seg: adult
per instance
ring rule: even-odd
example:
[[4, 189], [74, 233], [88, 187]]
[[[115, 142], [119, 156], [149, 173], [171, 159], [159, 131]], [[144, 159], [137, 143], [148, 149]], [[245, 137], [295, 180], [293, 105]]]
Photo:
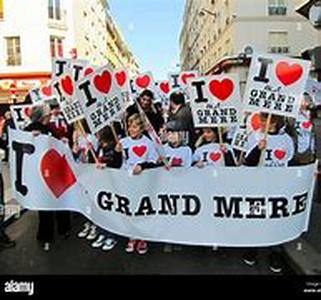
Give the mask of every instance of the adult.
[[[144, 90], [140, 95], [138, 99], [137, 100], [139, 103], [142, 109], [151, 123], [156, 132], [159, 133], [161, 128], [164, 126], [164, 119], [162, 115], [161, 111], [157, 110], [154, 105], [154, 95], [152, 91], [148, 90]], [[133, 106], [128, 107], [127, 112], [126, 120], [131, 116], [139, 112], [136, 104], [131, 105]]]
[[192, 112], [190, 107], [185, 101], [185, 97], [183, 93], [179, 92], [174, 92], [170, 95], [169, 104], [168, 122], [172, 122], [176, 123], [176, 127], [181, 131], [186, 132], [188, 135], [189, 144], [192, 148], [194, 146], [195, 142], [194, 126]]
[[[44, 251], [50, 251], [50, 245], [53, 241], [54, 237], [54, 233], [55, 221], [57, 222], [58, 233], [66, 238], [70, 235], [70, 212], [58, 211], [57, 212], [51, 211], [39, 211], [39, 220], [37, 238], [42, 244]], [[31, 118], [31, 123], [24, 130], [32, 132], [35, 137], [41, 134], [50, 135], [54, 137], [60, 139], [56, 132], [50, 129], [49, 123], [51, 118], [51, 111], [49, 106], [46, 105], [42, 106], [37, 106], [32, 109]], [[68, 142], [67, 138], [64, 142]], [[61, 139], [64, 140], [65, 138]]]

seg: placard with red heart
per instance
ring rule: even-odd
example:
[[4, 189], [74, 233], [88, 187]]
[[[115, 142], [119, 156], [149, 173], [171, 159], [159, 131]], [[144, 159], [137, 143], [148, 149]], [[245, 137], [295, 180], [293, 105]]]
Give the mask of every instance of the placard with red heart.
[[157, 91], [155, 88], [155, 81], [151, 72], [146, 72], [141, 74], [140, 74], [132, 78], [132, 88], [131, 90], [132, 94], [136, 95], [136, 96], [140, 94], [142, 91], [147, 90], [151, 90], [155, 95]]
[[12, 117], [16, 128], [19, 129], [23, 130], [31, 121], [30, 119], [32, 112], [32, 111], [35, 106], [35, 105], [31, 104], [33, 105], [26, 104], [28, 105], [11, 105], [10, 108]]
[[100, 68], [96, 69], [81, 80], [76, 85], [76, 97], [79, 102], [90, 129], [92, 133], [96, 133], [111, 122], [119, 117], [122, 112], [126, 109], [126, 103], [125, 101], [128, 97], [124, 94], [128, 93], [128, 80], [127, 73], [122, 71], [113, 71], [108, 65]]
[[237, 125], [240, 120], [242, 106], [240, 93], [239, 80], [238, 74], [226, 74], [222, 75], [219, 75], [200, 77], [191, 80], [188, 85], [188, 93], [191, 100], [191, 105], [195, 127], [216, 127]]
[[311, 62], [305, 60], [297, 59], [270, 54], [257, 54], [253, 55], [244, 96], [244, 110], [248, 111], [269, 113], [286, 117], [297, 118], [299, 113], [301, 98], [306, 86], [310, 70]]

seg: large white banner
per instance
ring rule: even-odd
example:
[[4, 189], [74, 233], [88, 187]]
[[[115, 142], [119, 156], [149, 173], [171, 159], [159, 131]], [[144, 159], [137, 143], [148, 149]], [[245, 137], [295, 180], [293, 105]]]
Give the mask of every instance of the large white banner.
[[120, 235], [153, 241], [171, 242], [184, 244], [207, 245], [214, 245], [230, 247], [267, 246], [280, 244], [298, 238], [308, 227], [314, 182], [315, 165], [287, 168], [215, 168], [209, 167], [203, 169], [193, 168], [188, 169], [176, 168], [167, 171], [163, 168], [144, 171], [141, 175], [133, 176], [125, 170], [117, 170], [111, 169], [99, 170], [93, 165], [74, 165], [68, 146], [50, 137], [44, 136], [34, 137], [29, 132], [10, 131], [11, 163], [11, 174], [14, 196], [25, 208], [37, 210], [73, 210], [81, 213], [98, 225]]

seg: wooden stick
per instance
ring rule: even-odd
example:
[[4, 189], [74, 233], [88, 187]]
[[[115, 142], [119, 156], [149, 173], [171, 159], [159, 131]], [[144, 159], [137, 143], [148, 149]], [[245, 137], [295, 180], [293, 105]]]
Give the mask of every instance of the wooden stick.
[[114, 126], [114, 124], [113, 122], [110, 126], [112, 133], [114, 137], [116, 143], [118, 144], [119, 143], [119, 139]]
[[224, 144], [223, 140], [222, 129], [221, 127], [218, 127], [219, 140], [219, 144], [222, 146]]
[[[86, 134], [85, 130], [81, 122], [82, 121], [78, 121], [76, 122], [81, 133], [86, 140], [88, 144], [92, 144], [91, 143], [87, 137]], [[89, 149], [89, 150], [92, 155], [94, 159], [96, 164], [98, 163], [98, 159], [94, 151], [90, 146]]]
[[242, 165], [244, 159], [245, 151], [241, 151], [238, 163], [238, 166]]
[[[273, 114], [269, 113], [266, 124], [264, 132], [264, 140], [267, 140], [268, 133], [272, 117], [272, 115]], [[260, 161], [259, 165], [262, 165], [264, 162], [265, 155], [266, 149], [267, 148], [264, 148], [261, 153]]]

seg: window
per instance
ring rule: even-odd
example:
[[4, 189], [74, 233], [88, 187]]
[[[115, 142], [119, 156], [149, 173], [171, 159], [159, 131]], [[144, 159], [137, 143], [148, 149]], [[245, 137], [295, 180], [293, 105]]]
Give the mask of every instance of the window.
[[63, 38], [54, 36], [51, 36], [50, 39], [50, 49], [51, 57], [62, 57], [64, 56], [63, 51]]
[[0, 0], [0, 20], [3, 19], [4, 15], [4, 13], [3, 0]]
[[287, 11], [287, 9], [286, 0], [268, 0], [268, 14], [271, 16], [281, 16], [286, 15]]
[[62, 20], [61, 19], [61, 9], [60, 0], [48, 0], [48, 15], [50, 19]]
[[8, 37], [6, 38], [7, 48], [7, 65], [10, 66], [17, 66], [21, 65], [21, 52], [20, 41], [20, 37]]
[[270, 32], [269, 35], [269, 53], [289, 53], [289, 48], [288, 33], [286, 32]]

